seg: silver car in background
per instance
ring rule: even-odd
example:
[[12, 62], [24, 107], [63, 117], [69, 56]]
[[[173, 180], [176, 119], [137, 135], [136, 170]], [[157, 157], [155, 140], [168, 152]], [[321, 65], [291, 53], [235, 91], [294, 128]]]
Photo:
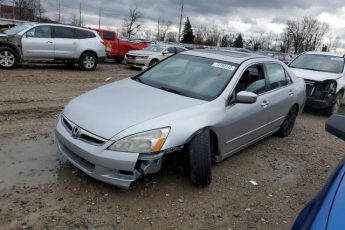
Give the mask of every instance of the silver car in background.
[[102, 40], [99, 36], [96, 31], [90, 30], [85, 28], [58, 24], [41, 24], [27, 23], [12, 28], [0, 34], [0, 68], [5, 69], [14, 69], [18, 63], [63, 63], [69, 65], [78, 64], [81, 69], [90, 71], [95, 69], [98, 63], [102, 62], [106, 58], [105, 47]]
[[211, 161], [219, 162], [246, 147], [266, 137], [276, 133], [284, 138], [291, 133], [297, 116], [303, 109], [305, 101], [305, 85], [303, 80], [298, 78], [279, 60], [246, 53], [215, 50], [194, 50], [175, 55], [148, 69], [137, 76], [109, 84], [86, 93], [71, 101], [62, 112], [57, 121], [56, 134], [60, 151], [70, 162], [90, 176], [116, 186], [127, 188], [136, 180], [146, 174], [156, 173], [161, 169], [163, 160], [170, 154], [186, 153], [188, 157], [190, 180], [195, 186], [205, 186], [211, 182]]

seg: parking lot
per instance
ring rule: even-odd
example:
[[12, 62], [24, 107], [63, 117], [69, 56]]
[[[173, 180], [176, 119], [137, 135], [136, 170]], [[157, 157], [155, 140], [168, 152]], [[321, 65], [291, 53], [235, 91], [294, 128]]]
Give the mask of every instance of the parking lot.
[[[63, 66], [45, 66], [29, 65], [10, 71], [0, 71], [0, 79], [0, 228], [7, 229], [27, 228], [31, 229], [185, 229], [289, 229], [299, 211], [323, 185], [342, 157], [344, 146], [342, 142], [324, 131], [326, 117], [309, 110], [304, 112], [298, 119], [292, 134], [284, 139], [273, 136], [262, 141], [218, 164], [213, 166], [213, 180], [211, 185], [205, 188], [196, 188], [190, 185], [187, 177], [173, 168], [165, 169], [159, 174], [143, 178], [129, 190], [122, 190], [94, 180], [85, 175], [63, 159], [57, 151], [53, 129], [58, 114], [69, 100], [84, 92], [105, 84], [135, 75], [139, 72], [119, 64], [107, 63], [99, 65], [95, 72], [83, 72], [76, 67], [67, 69]], [[251, 184], [249, 180], [254, 180], [258, 185]], [[140, 91], [136, 96], [140, 97]]]

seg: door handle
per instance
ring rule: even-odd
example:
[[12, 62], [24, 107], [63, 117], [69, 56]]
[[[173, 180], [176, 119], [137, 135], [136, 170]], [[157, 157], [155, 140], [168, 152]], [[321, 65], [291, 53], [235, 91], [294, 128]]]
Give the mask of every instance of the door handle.
[[45, 42], [48, 44], [52, 44], [54, 42], [49, 41]]
[[261, 103], [261, 107], [262, 107], [266, 108], [270, 103], [271, 102], [265, 100]]
[[294, 94], [293, 90], [290, 90], [288, 94], [290, 96], [294, 95]]

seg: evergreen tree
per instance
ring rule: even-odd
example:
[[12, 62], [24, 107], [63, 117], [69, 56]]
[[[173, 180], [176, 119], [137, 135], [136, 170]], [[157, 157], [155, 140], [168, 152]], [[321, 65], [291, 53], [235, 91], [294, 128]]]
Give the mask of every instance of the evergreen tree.
[[182, 34], [182, 38], [181, 43], [193, 43], [194, 41], [195, 36], [194, 36], [191, 24], [190, 25], [189, 17], [187, 17], [187, 20], [186, 20], [184, 28]]
[[243, 39], [241, 33], [239, 34], [238, 35], [234, 42], [234, 47], [239, 48], [243, 48], [243, 42], [244, 44]]

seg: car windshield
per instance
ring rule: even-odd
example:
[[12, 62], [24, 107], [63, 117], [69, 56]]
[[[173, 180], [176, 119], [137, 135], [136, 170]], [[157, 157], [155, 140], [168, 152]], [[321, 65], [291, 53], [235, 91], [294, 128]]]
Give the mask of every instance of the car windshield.
[[10, 35], [15, 35], [24, 30], [30, 27], [32, 25], [28, 24], [22, 24], [20, 25], [19, 25], [5, 31], [4, 32], [5, 34]]
[[326, 72], [335, 73], [342, 73], [344, 68], [344, 58], [335, 56], [327, 55], [307, 54], [303, 54], [299, 56], [289, 65], [289, 67], [296, 68]]
[[149, 46], [144, 49], [144, 50], [152, 52], [161, 52], [166, 48], [165, 46], [157, 45], [151, 45]]
[[164, 90], [181, 95], [194, 98], [210, 101], [218, 97], [230, 81], [236, 70], [238, 65], [233, 63], [201, 57], [182, 54], [179, 54], [167, 59], [159, 64], [143, 73], [138, 77], [133, 79], [145, 84]]

